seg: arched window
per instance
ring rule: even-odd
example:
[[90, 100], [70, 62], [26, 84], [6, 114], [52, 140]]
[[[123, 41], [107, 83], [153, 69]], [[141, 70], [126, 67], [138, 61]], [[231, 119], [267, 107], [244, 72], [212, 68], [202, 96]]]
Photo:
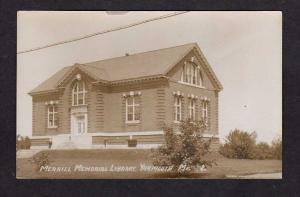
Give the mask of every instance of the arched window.
[[199, 75], [199, 86], [203, 87], [203, 76], [201, 71], [200, 68], [198, 73]]
[[201, 86], [202, 88], [203, 84], [203, 78], [202, 73], [200, 69], [200, 67], [193, 63], [189, 62], [188, 63], [184, 63], [186, 64], [184, 65], [181, 77], [181, 80], [182, 82], [194, 85]]
[[80, 80], [78, 80], [74, 83], [72, 91], [72, 104], [73, 106], [84, 105], [85, 103], [85, 98], [86, 94], [85, 85], [84, 81]]

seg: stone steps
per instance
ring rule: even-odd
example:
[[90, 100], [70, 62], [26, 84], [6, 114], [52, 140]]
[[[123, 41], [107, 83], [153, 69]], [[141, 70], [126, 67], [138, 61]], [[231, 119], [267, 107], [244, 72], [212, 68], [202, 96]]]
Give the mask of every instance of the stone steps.
[[75, 143], [68, 141], [70, 142], [65, 142], [55, 147], [55, 149], [76, 149], [76, 147]]
[[93, 137], [84, 135], [78, 136], [62, 135], [60, 136], [56, 136], [52, 138], [53, 145], [51, 149], [90, 149], [92, 144], [92, 138]]

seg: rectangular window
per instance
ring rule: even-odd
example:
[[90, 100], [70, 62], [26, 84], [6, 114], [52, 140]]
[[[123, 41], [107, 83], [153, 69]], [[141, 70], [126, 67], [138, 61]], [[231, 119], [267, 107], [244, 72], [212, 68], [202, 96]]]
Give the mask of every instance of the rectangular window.
[[181, 121], [181, 108], [182, 98], [178, 96], [175, 96], [174, 107], [174, 121], [177, 122]]
[[129, 123], [139, 123], [140, 121], [140, 104], [138, 100], [137, 96], [130, 96], [126, 98], [126, 122]]
[[134, 109], [134, 120], [140, 120], [140, 106], [138, 105], [136, 105]]
[[202, 101], [202, 119], [206, 122], [204, 123], [208, 124], [208, 102], [206, 101]]
[[48, 108], [48, 128], [57, 128], [58, 124], [58, 119], [57, 106], [55, 105], [49, 105]]
[[191, 121], [195, 121], [195, 99], [189, 99], [189, 108], [188, 106], [189, 110], [189, 118]]

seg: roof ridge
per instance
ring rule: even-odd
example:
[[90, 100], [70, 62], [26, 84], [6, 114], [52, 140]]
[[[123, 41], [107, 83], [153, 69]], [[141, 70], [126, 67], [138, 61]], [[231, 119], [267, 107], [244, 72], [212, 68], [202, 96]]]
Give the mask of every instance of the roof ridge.
[[139, 52], [137, 53], [129, 54], [129, 56], [121, 56], [109, 58], [95, 61], [91, 62], [83, 63], [81, 63], [87, 66], [91, 66], [89, 65], [86, 64], [90, 64], [103, 61], [111, 60], [121, 58], [125, 58], [131, 56], [138, 55], [146, 53], [148, 53], [156, 51], [164, 50], [173, 48], [180, 47], [187, 45], [197, 45], [197, 43], [196, 42], [192, 42], [190, 43], [185, 44], [169, 47], [156, 49], [148, 51]]

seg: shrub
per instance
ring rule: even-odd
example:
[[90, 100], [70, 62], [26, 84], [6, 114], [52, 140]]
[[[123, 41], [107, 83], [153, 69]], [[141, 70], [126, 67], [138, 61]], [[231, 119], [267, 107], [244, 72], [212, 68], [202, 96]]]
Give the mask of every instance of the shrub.
[[271, 145], [267, 144], [269, 143], [261, 142], [256, 144], [256, 133], [254, 132], [250, 133], [236, 129], [232, 131], [231, 131], [227, 137], [226, 136], [226, 140], [225, 144], [221, 145], [219, 151], [222, 155], [229, 158], [246, 159], [282, 159], [282, 142], [281, 138], [277, 138], [272, 141]]
[[272, 159], [273, 157], [271, 148], [268, 143], [263, 142], [259, 142], [261, 143], [256, 144], [255, 148], [255, 152], [254, 155], [255, 159]]
[[249, 133], [241, 130], [236, 129], [232, 131], [231, 131], [227, 137], [226, 136], [226, 140], [225, 144], [220, 146], [220, 151], [218, 152], [224, 156], [229, 158], [248, 159], [253, 159], [255, 156], [256, 132]]
[[33, 156], [32, 161], [36, 166], [36, 171], [39, 171], [40, 170], [42, 166], [46, 166], [50, 164], [49, 155], [49, 153], [42, 152], [40, 153], [39, 153]]
[[198, 121], [193, 123], [189, 120], [181, 122], [179, 126], [179, 131], [175, 132], [173, 128], [166, 126], [164, 127], [165, 139], [166, 143], [157, 149], [152, 149], [153, 165], [156, 166], [172, 166], [172, 171], [178, 173], [182, 174], [192, 172], [199, 166], [211, 166], [216, 162], [212, 159], [204, 159], [204, 156], [210, 152], [210, 145], [212, 139], [205, 139], [202, 137], [205, 127], [204, 121]]

